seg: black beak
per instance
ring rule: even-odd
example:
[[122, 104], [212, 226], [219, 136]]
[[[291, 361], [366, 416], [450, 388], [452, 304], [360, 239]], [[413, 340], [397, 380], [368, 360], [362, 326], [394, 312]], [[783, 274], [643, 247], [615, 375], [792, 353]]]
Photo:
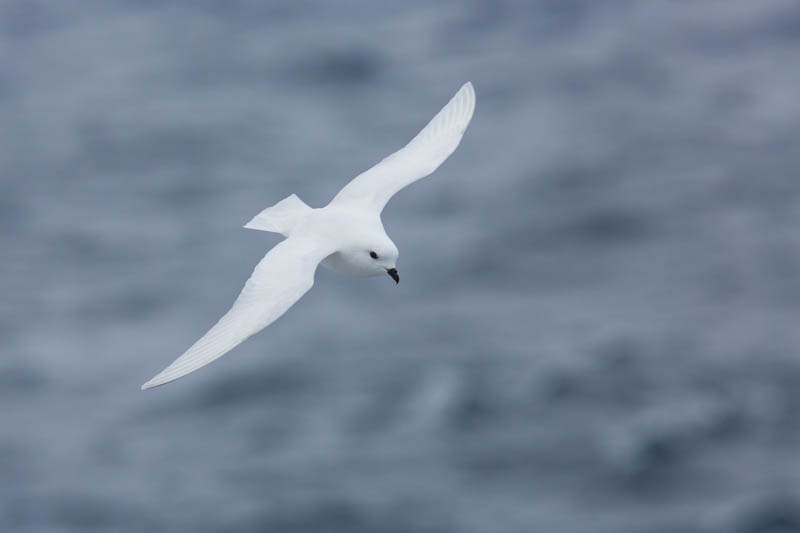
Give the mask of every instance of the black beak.
[[390, 268], [392, 269], [387, 269], [387, 274], [397, 283], [399, 283], [399, 276], [397, 270], [394, 268]]

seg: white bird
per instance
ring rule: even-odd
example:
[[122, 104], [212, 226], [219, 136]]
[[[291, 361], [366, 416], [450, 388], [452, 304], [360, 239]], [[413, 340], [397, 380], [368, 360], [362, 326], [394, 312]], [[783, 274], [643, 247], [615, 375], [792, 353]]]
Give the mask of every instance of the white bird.
[[356, 177], [341, 190], [327, 206], [314, 210], [293, 194], [261, 212], [243, 227], [251, 229], [279, 233], [287, 237], [268, 252], [255, 268], [232, 307], [212, 328], [169, 366], [143, 385], [142, 389], [154, 387], [176, 380], [214, 361], [279, 318], [312, 287], [318, 263], [339, 272], [365, 277], [387, 274], [399, 283], [396, 265], [399, 250], [385, 232], [380, 216], [385, 205], [393, 195], [406, 186], [434, 172], [457, 148], [472, 117], [475, 104], [475, 92], [468, 81], [439, 112], [407, 145]]

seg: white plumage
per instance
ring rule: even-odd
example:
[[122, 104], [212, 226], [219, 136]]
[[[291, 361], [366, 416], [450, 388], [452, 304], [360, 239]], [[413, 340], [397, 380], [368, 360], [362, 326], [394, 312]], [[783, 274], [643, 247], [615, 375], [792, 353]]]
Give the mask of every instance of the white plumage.
[[472, 86], [468, 81], [443, 109], [405, 146], [348, 183], [325, 208], [312, 209], [294, 195], [261, 212], [247, 224], [246, 228], [280, 233], [288, 237], [268, 252], [255, 268], [232, 307], [211, 329], [163, 371], [143, 385], [142, 389], [158, 386], [182, 377], [212, 362], [279, 318], [313, 286], [316, 268], [319, 263], [335, 270], [361, 276], [388, 274], [399, 282], [396, 268], [397, 248], [385, 233], [380, 218], [381, 211], [392, 196], [405, 186], [434, 172], [458, 146], [474, 112], [475, 94]]

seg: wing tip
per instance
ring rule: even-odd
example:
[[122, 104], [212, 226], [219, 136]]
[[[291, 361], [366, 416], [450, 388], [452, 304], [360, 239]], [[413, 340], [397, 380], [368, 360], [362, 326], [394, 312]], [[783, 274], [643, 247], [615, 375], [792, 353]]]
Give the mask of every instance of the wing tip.
[[474, 87], [470, 81], [466, 81], [462, 86], [452, 100], [457, 100], [458, 113], [466, 119], [464, 126], [464, 130], [473, 116], [476, 100]]
[[152, 378], [148, 381], [141, 385], [141, 390], [145, 390], [163, 385], [170, 382], [174, 381], [186, 374], [176, 375], [172, 375], [172, 373], [167, 374], [167, 368], [165, 370], [159, 373]]
[[144, 391], [145, 390], [156, 387], [162, 384], [162, 383], [157, 382], [157, 379], [158, 375], [150, 380], [141, 385], [141, 386], [140, 390]]
[[469, 98], [473, 103], [475, 99], [475, 92], [474, 87], [470, 80], [462, 85], [458, 92], [463, 94]]

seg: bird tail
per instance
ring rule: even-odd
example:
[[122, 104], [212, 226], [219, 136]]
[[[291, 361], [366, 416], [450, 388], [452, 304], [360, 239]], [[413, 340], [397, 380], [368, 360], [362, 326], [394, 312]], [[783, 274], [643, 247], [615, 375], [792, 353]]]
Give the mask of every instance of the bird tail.
[[281, 234], [288, 237], [292, 230], [300, 220], [312, 210], [312, 209], [294, 194], [292, 194], [271, 207], [267, 208], [262, 211], [247, 223], [244, 228], [277, 233]]

